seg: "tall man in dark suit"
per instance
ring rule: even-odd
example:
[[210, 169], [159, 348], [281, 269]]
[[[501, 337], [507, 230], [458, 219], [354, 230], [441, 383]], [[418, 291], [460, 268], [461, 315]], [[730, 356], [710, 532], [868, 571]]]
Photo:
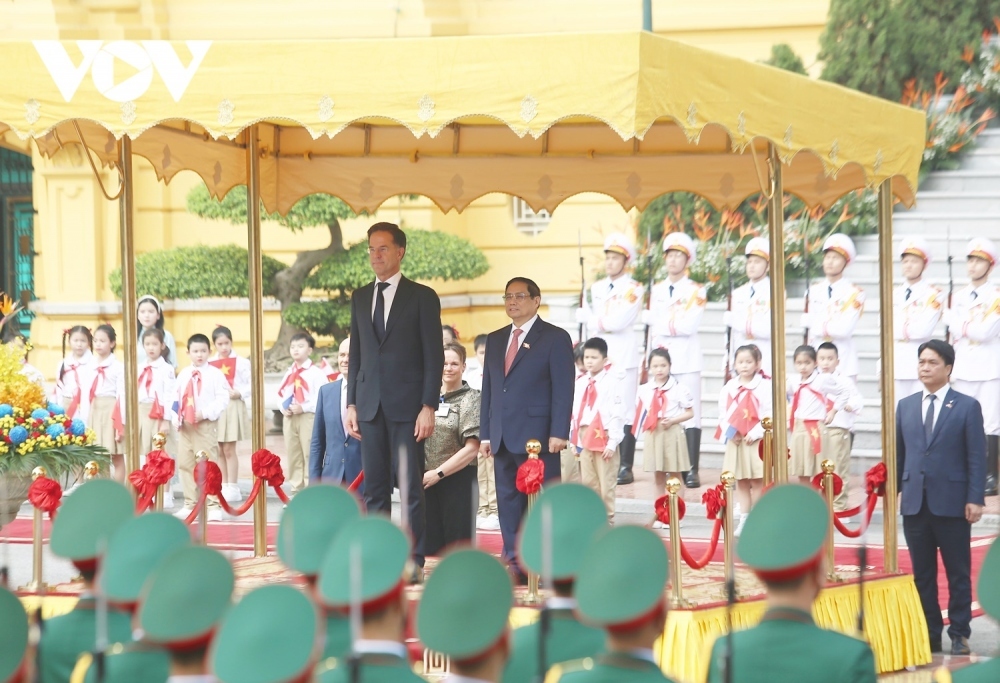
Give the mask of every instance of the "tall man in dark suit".
[[527, 459], [526, 443], [534, 438], [541, 442], [546, 481], [560, 477], [560, 452], [566, 447], [570, 429], [575, 373], [572, 344], [569, 334], [564, 330], [541, 320], [537, 314], [542, 299], [538, 285], [528, 278], [515, 277], [507, 283], [504, 296], [506, 313], [513, 323], [487, 335], [481, 402], [481, 454], [494, 460], [499, 519], [503, 541], [503, 556], [520, 582], [525, 578], [516, 561], [516, 534], [527, 507], [527, 497], [515, 488], [517, 468]]
[[[319, 390], [309, 458], [309, 482], [326, 482], [349, 486], [362, 471], [361, 442], [349, 434], [346, 421], [347, 405], [346, 401], [349, 372], [349, 337], [341, 343], [338, 350], [338, 369], [341, 374], [336, 381], [323, 385]], [[363, 481], [358, 492], [364, 493]]]
[[951, 654], [969, 655], [968, 637], [971, 633], [971, 524], [978, 522], [983, 513], [985, 473], [985, 441], [982, 410], [978, 401], [951, 388], [949, 381], [955, 358], [953, 346], [941, 340], [931, 339], [918, 347], [918, 374], [924, 391], [901, 399], [897, 407], [897, 468], [905, 539], [909, 548], [915, 580], [928, 626], [932, 652], [941, 652], [943, 621], [938, 601], [937, 578], [937, 554], [940, 549], [948, 581]]
[[[360, 439], [365, 483], [364, 499], [368, 512], [390, 513], [393, 478], [408, 491], [408, 511], [417, 565], [423, 566], [424, 503], [422, 481], [424, 466], [424, 441], [434, 430], [434, 412], [439, 402], [443, 363], [440, 304], [437, 294], [430, 288], [407, 279], [399, 272], [406, 248], [406, 236], [396, 224], [379, 222], [368, 229], [369, 261], [377, 280], [354, 291], [352, 298], [346, 421], [350, 435]], [[399, 481], [399, 456], [406, 457], [406, 481]]]

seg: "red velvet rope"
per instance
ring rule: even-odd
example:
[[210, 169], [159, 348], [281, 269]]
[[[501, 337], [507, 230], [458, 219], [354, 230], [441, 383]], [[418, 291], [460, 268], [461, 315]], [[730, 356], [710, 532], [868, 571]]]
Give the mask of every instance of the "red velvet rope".
[[28, 499], [32, 505], [34, 507], [49, 515], [50, 519], [54, 519], [56, 515], [56, 511], [61, 504], [62, 490], [58, 482], [48, 477], [39, 477], [31, 483], [28, 492]]
[[699, 570], [707, 566], [716, 551], [722, 526], [722, 519], [716, 519], [713, 528], [708, 548], [703, 556], [696, 560], [691, 556], [682, 539], [680, 544], [682, 557], [687, 565], [692, 569]]
[[353, 492], [357, 491], [360, 486], [363, 482], [365, 477], [363, 470], [354, 480], [348, 487], [347, 491]]
[[261, 495], [264, 485], [270, 485], [283, 503], [288, 503], [289, 499], [281, 488], [284, 478], [279, 457], [265, 448], [252, 454], [252, 470], [255, 478], [252, 488], [245, 501], [238, 507], [232, 507], [223, 494], [221, 470], [216, 462], [210, 461], [196, 463], [194, 478], [202, 485], [197, 504], [185, 522], [190, 525], [197, 517], [197, 511], [204, 506], [208, 496], [214, 496], [218, 498], [221, 507], [231, 516], [242, 516], [251, 509], [258, 495]]
[[877, 504], [878, 496], [872, 493], [868, 496], [865, 514], [865, 519], [857, 530], [852, 530], [846, 527], [840, 519], [840, 516], [851, 516], [849, 515], [843, 515], [839, 513], [833, 517], [835, 526], [840, 533], [846, 537], [851, 538], [860, 538], [869, 526], [874, 510]]

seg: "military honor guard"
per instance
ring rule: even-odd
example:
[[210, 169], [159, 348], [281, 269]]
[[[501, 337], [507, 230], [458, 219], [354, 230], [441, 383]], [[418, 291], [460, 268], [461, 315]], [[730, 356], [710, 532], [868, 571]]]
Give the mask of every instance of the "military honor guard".
[[0, 681], [7, 683], [28, 683], [28, 645], [29, 623], [24, 607], [17, 597], [4, 587], [0, 587]]
[[640, 352], [640, 339], [635, 330], [643, 305], [644, 287], [626, 271], [634, 264], [636, 255], [634, 244], [625, 234], [612, 233], [604, 240], [605, 270], [607, 276], [591, 284], [591, 303], [577, 310], [577, 322], [585, 324], [589, 335], [600, 337], [607, 343], [608, 351], [607, 355], [613, 370], [622, 372], [622, 395], [627, 406], [623, 436], [620, 445], [621, 464], [618, 484], [631, 484], [634, 480], [632, 470], [634, 459], [636, 439], [631, 423], [638, 383]]
[[899, 249], [904, 283], [894, 291], [894, 368], [895, 396], [897, 400], [922, 390], [923, 386], [918, 378], [917, 359], [919, 346], [932, 338], [944, 312], [945, 301], [941, 290], [922, 276], [931, 261], [930, 249], [926, 240], [919, 236], [910, 236], [903, 240]]
[[[407, 611], [405, 589], [410, 573], [408, 565], [411, 553], [411, 544], [405, 533], [386, 518], [373, 516], [360, 518], [349, 523], [337, 535], [325, 555], [320, 569], [317, 594], [324, 607], [350, 615], [352, 609], [360, 613], [360, 633], [354, 635], [350, 656], [345, 659], [327, 657], [316, 666], [316, 680], [320, 683], [348, 683], [354, 681], [397, 683], [423, 680], [411, 669], [404, 640]], [[356, 671], [356, 678], [352, 678], [352, 671]]]
[[322, 649], [322, 622], [316, 606], [300, 591], [290, 585], [269, 585], [253, 590], [242, 598], [225, 616], [214, 639], [209, 657], [211, 670], [218, 683], [299, 683], [310, 680], [310, 675]]
[[685, 478], [686, 486], [693, 488], [701, 487], [698, 474], [701, 437], [701, 380], [702, 358], [698, 336], [698, 330], [707, 300], [705, 287], [688, 278], [687, 269], [695, 261], [696, 247], [692, 239], [682, 231], [667, 234], [663, 241], [667, 278], [653, 286], [649, 310], [643, 312], [643, 322], [651, 326], [652, 348], [668, 348], [672, 361], [672, 376], [687, 387], [693, 399], [694, 417], [684, 424], [691, 469]]
[[[191, 545], [189, 528], [171, 515], [159, 512], [152, 512], [126, 520], [110, 539], [103, 564], [100, 582], [100, 588], [109, 604], [133, 614], [138, 607], [143, 585], [162, 561], [176, 550]], [[97, 653], [86, 652], [79, 658], [69, 683], [164, 683], [170, 674], [170, 659], [166, 651], [140, 642], [110, 643], [105, 652]], [[98, 664], [97, 657], [104, 659]]]
[[815, 348], [824, 342], [834, 342], [840, 351], [841, 372], [856, 383], [858, 374], [858, 356], [853, 336], [864, 308], [865, 295], [863, 290], [848, 280], [844, 275], [846, 269], [856, 257], [856, 249], [851, 237], [836, 232], [826, 239], [823, 246], [824, 257], [822, 266], [825, 278], [811, 286], [807, 292], [806, 311], [803, 316], [803, 325], [807, 331], [807, 344]]
[[955, 362], [951, 377], [951, 384], [956, 391], [974, 397], [981, 404], [987, 441], [987, 466], [986, 495], [997, 495], [998, 457], [1000, 450], [1000, 288], [988, 280], [998, 259], [998, 250], [993, 242], [984, 238], [975, 238], [969, 242], [967, 249], [967, 265], [970, 284], [955, 293], [946, 318], [955, 352]]
[[[985, 613], [994, 619], [1000, 621], [1000, 543], [994, 540], [980, 569], [977, 587], [978, 601]], [[936, 683], [993, 683], [1000, 680], [1000, 658], [994, 653], [994, 658], [966, 666], [952, 673], [944, 669], [937, 671], [935, 678]]]
[[222, 618], [230, 608], [235, 584], [233, 568], [225, 557], [216, 550], [202, 546], [190, 546], [177, 549], [163, 560], [144, 585], [136, 624], [143, 633], [142, 640], [150, 645], [167, 649], [170, 657], [170, 675], [166, 683], [216, 683], [216, 678], [210, 675], [207, 653]]
[[769, 241], [763, 237], [755, 237], [749, 240], [745, 248], [747, 283], [733, 290], [731, 307], [724, 317], [726, 326], [731, 328], [732, 332], [728, 363], [734, 365], [735, 349], [748, 344], [753, 344], [759, 348], [762, 354], [761, 371], [770, 378], [772, 365], [771, 354], [771, 317], [769, 263]]
[[[361, 512], [359, 500], [347, 490], [333, 484], [312, 484], [291, 500], [281, 516], [276, 542], [277, 554], [286, 567], [303, 575], [308, 586], [307, 592], [321, 605], [316, 587], [326, 552], [336, 536], [345, 526], [360, 518]], [[351, 644], [350, 624], [346, 613], [336, 609], [326, 609], [325, 614], [325, 643], [323, 651], [323, 658], [343, 658], [348, 654]]]
[[771, 683], [775, 681], [809, 681], [813, 683], [876, 683], [876, 673], [873, 652], [867, 643], [851, 636], [820, 628], [813, 620], [812, 605], [825, 584], [824, 544], [829, 528], [831, 510], [815, 490], [799, 484], [783, 484], [765, 493], [752, 511], [737, 544], [738, 556], [766, 586], [768, 608], [760, 624], [747, 630], [720, 636], [712, 648], [707, 680], [711, 683]]
[[510, 651], [508, 621], [513, 602], [512, 584], [506, 568], [494, 557], [476, 549], [459, 549], [445, 556], [427, 582], [417, 613], [417, 631], [422, 642], [428, 649], [449, 656], [451, 674], [444, 679], [445, 683], [499, 683]]
[[[604, 651], [604, 630], [582, 623], [576, 613], [577, 602], [574, 596], [575, 583], [585, 552], [596, 535], [607, 528], [604, 505], [598, 496], [585, 486], [573, 483], [563, 483], [544, 490], [527, 516], [519, 541], [521, 562], [530, 570], [550, 581], [553, 594], [545, 603], [545, 625], [539, 621], [516, 629], [513, 634], [512, 652], [502, 679], [504, 683], [519, 683], [534, 680], [556, 664], [594, 656]], [[546, 567], [543, 558], [547, 553], [552, 566]], [[544, 652], [545, 662], [540, 659]]]
[[[111, 480], [96, 479], [83, 483], [71, 496], [65, 497], [52, 527], [50, 549], [54, 555], [70, 560], [83, 576], [84, 590], [77, 604], [69, 613], [45, 621], [38, 649], [38, 682], [43, 683], [64, 683], [68, 681], [81, 654], [96, 650], [98, 639], [98, 597], [95, 592], [94, 579], [105, 551], [113, 534], [128, 520], [134, 516], [134, 501], [125, 487]], [[109, 605], [106, 620], [106, 642], [132, 642], [132, 633], [129, 613]]]
[[[585, 621], [603, 627], [607, 633], [607, 653], [554, 666], [546, 678], [546, 683], [599, 683], [614, 681], [661, 682], [670, 680], [663, 673], [653, 651], [654, 644], [663, 633], [667, 611], [665, 592], [668, 576], [668, 556], [663, 540], [655, 533], [643, 527], [630, 525], [617, 527], [599, 534], [584, 553], [577, 577], [578, 612]], [[628, 586], [626, 591], [612, 589], [620, 586]]]

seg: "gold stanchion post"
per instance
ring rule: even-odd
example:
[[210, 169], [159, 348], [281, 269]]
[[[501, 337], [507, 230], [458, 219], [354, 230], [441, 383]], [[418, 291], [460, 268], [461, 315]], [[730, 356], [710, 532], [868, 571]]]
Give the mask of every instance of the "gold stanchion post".
[[823, 492], [830, 512], [830, 519], [828, 537], [826, 541], [827, 577], [829, 581], [839, 581], [840, 577], [835, 570], [835, 535], [836, 531], [834, 523], [834, 501], [835, 495], [833, 478], [835, 470], [834, 462], [825, 458], [821, 463]]
[[[137, 386], [138, 330], [136, 314], [137, 302], [135, 279], [135, 258], [133, 226], [134, 215], [132, 143], [128, 136], [123, 136], [119, 142], [119, 164], [122, 185], [119, 201], [119, 229], [122, 287], [122, 325], [124, 377], [124, 386], [133, 388]], [[125, 423], [124, 445], [125, 455], [125, 484], [132, 488], [127, 476], [139, 468], [140, 453], [138, 397], [136, 391], [126, 391], [123, 404]], [[133, 488], [133, 495], [138, 495]]]
[[[207, 496], [201, 504], [198, 512], [199, 534], [199, 540], [202, 545], [207, 545], [207, 509], [208, 503]], [[210, 459], [208, 452], [204, 450], [199, 450], [196, 455], [196, 464], [206, 462]], [[197, 482], [200, 500], [201, 494], [205, 490], [206, 482], [202, 480]]]
[[[35, 593], [44, 592], [48, 588], [43, 579], [43, 510], [33, 507], [33, 522], [32, 529], [33, 533], [32, 546], [32, 579], [26, 586], [22, 586], [19, 590]], [[43, 466], [37, 466], [32, 471], [31, 476], [33, 481], [43, 477], [47, 477], [47, 469]]]
[[726, 581], [735, 580], [734, 565], [734, 544], [735, 540], [732, 534], [734, 527], [734, 516], [733, 507], [735, 503], [734, 493], [736, 485], [736, 479], [734, 474], [728, 470], [722, 472], [720, 479], [725, 497], [723, 515], [724, 547], [724, 574]]
[[763, 485], [766, 487], [770, 485], [775, 481], [774, 464], [773, 422], [771, 418], [765, 417], [760, 421], [764, 432], [762, 444], [763, 452]]
[[[260, 211], [260, 152], [257, 125], [252, 125], [246, 131], [247, 219], [248, 253], [248, 289], [250, 321], [251, 363], [251, 393], [254, 398], [251, 408], [251, 430], [252, 452], [265, 448], [264, 375], [263, 323], [263, 286]], [[254, 557], [263, 557], [267, 555], [267, 505], [266, 484], [262, 481], [259, 493], [253, 505], [254, 535]]]
[[768, 166], [770, 174], [770, 196], [768, 200], [768, 217], [771, 263], [771, 292], [772, 370], [773, 424], [782, 427], [773, 430], [773, 453], [778, 455], [773, 459], [775, 481], [782, 484], [788, 480], [787, 459], [783, 456], [787, 451], [787, 434], [783, 426], [787, 424], [786, 392], [785, 285], [784, 211], [781, 161], [774, 143], [768, 143]]
[[671, 595], [671, 606], [676, 608], [684, 605], [682, 576], [681, 561], [681, 549], [680, 526], [678, 494], [681, 488], [681, 481], [675, 477], [671, 477], [666, 483], [670, 516], [669, 535], [671, 551], [670, 556], [672, 590]]
[[[539, 575], [535, 572], [528, 570], [528, 593], [524, 601], [525, 604], [532, 605], [540, 604], [542, 600], [539, 593]], [[527, 442], [526, 449], [529, 459], [538, 459], [541, 451], [541, 444], [538, 440], [532, 439]], [[538, 497], [538, 493], [528, 494], [528, 510], [530, 511], [534, 505]]]
[[[165, 486], [169, 486], [169, 483], [158, 486], [155, 494], [154, 505], [154, 511], [163, 511], [164, 507]], [[166, 438], [165, 434], [161, 432], [157, 432], [153, 437], [152, 441], [153, 449], [156, 450], [162, 450], [165, 446], [166, 442]]]
[[879, 281], [881, 328], [880, 342], [881, 356], [881, 442], [883, 463], [886, 469], [885, 493], [882, 499], [884, 539], [884, 568], [887, 574], [898, 572], [897, 549], [897, 499], [896, 426], [894, 383], [893, 311], [893, 226], [892, 222], [893, 200], [891, 180], [885, 180], [878, 187], [879, 266]]

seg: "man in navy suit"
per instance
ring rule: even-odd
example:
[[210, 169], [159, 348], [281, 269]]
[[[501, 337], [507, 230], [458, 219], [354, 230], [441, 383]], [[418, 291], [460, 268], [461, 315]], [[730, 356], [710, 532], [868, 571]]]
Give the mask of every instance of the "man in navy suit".
[[[439, 298], [433, 289], [403, 277], [400, 270], [406, 249], [406, 234], [395, 224], [379, 222], [368, 229], [369, 260], [376, 280], [354, 291], [351, 300], [351, 322], [346, 420], [349, 434], [360, 439], [365, 483], [364, 502], [369, 513], [390, 514], [393, 482], [407, 491], [408, 522], [414, 545], [414, 559], [419, 568], [424, 566], [423, 543], [425, 522], [423, 502], [424, 442], [433, 432], [435, 421], [434, 415], [439, 403], [444, 359]], [[413, 582], [422, 582], [423, 570], [414, 572]], [[403, 469], [399, 467], [401, 456], [407, 461]], [[404, 468], [406, 477], [399, 476]]]
[[[322, 386], [318, 394], [309, 461], [310, 465], [309, 478], [311, 483], [323, 481], [349, 486], [362, 471], [361, 442], [348, 434], [346, 423], [346, 403], [349, 366], [349, 337], [341, 343], [338, 350], [338, 366], [341, 376], [335, 381]], [[364, 488], [363, 482], [358, 490], [363, 496]]]
[[518, 491], [515, 484], [518, 467], [527, 459], [526, 443], [533, 438], [541, 442], [546, 481], [558, 479], [560, 474], [560, 452], [566, 447], [569, 436], [575, 377], [572, 343], [568, 332], [540, 319], [537, 314], [542, 295], [536, 283], [527, 278], [515, 277], [508, 282], [504, 293], [505, 309], [513, 324], [488, 334], [481, 396], [480, 453], [494, 461], [499, 520], [503, 541], [503, 555], [519, 583], [526, 579], [516, 560], [516, 535], [527, 506], [527, 496]]
[[937, 578], [938, 572], [937, 555], [940, 550], [948, 581], [951, 654], [968, 656], [971, 615], [971, 525], [979, 521], [983, 513], [985, 476], [985, 441], [982, 410], [978, 401], [951, 388], [949, 381], [955, 358], [953, 346], [941, 340], [931, 339], [918, 347], [918, 374], [924, 391], [901, 399], [897, 407], [897, 468], [904, 533], [911, 558], [915, 580], [928, 626], [932, 652], [941, 652], [943, 621], [938, 601]]

